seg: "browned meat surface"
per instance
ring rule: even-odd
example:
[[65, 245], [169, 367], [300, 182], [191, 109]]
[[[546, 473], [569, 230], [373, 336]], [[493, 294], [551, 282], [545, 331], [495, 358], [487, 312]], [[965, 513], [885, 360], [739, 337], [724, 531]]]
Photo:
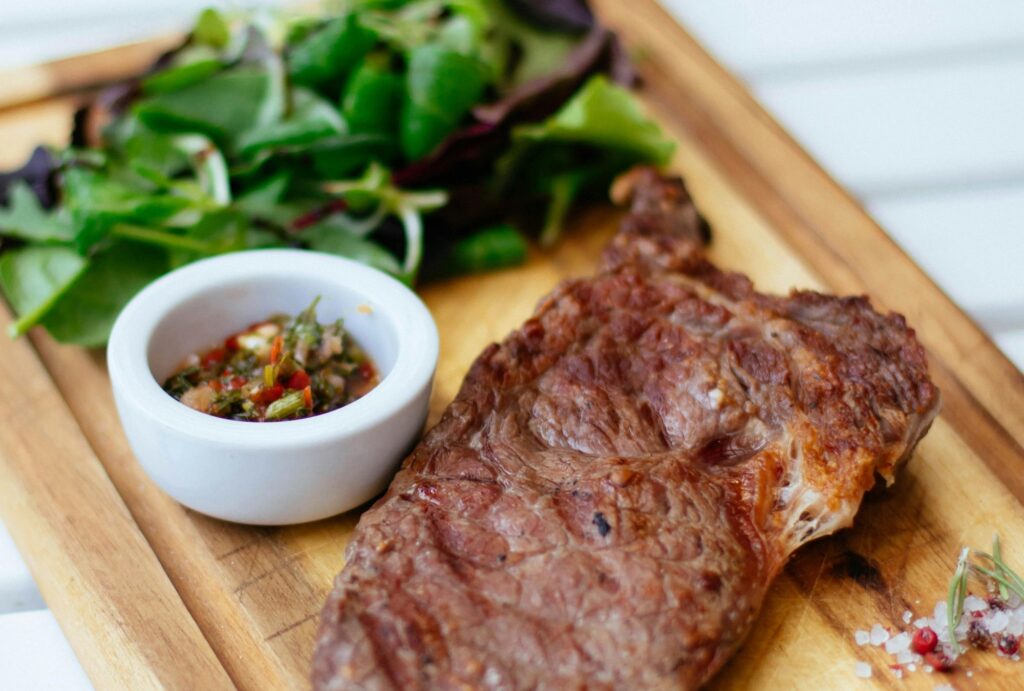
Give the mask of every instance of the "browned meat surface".
[[615, 193], [633, 206], [596, 276], [562, 283], [518, 331], [482, 352], [444, 416], [409, 457], [384, 497], [363, 515], [348, 550], [348, 560], [324, 609], [313, 671], [317, 689], [445, 689], [694, 688], [708, 680], [738, 648], [774, 576], [799, 545], [850, 524], [876, 472], [889, 479], [927, 429], [938, 407], [938, 392], [929, 380], [924, 352], [900, 314], [880, 315], [861, 297], [840, 298], [804, 291], [781, 297], [759, 295], [743, 275], [721, 272], [705, 260], [699, 236], [699, 218], [681, 182], [641, 168], [620, 182]]

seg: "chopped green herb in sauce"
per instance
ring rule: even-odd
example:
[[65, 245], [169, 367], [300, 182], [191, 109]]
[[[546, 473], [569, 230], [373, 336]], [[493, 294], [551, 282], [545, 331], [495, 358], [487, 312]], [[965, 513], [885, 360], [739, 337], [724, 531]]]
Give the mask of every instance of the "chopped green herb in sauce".
[[179, 369], [165, 381], [163, 388], [170, 395], [189, 407], [214, 416], [240, 421], [276, 421], [303, 418], [336, 410], [362, 397], [380, 383], [375, 365], [343, 327], [341, 319], [332, 324], [319, 324], [316, 315], [317, 299], [295, 318], [284, 315], [275, 315], [228, 337], [222, 344], [188, 357]]

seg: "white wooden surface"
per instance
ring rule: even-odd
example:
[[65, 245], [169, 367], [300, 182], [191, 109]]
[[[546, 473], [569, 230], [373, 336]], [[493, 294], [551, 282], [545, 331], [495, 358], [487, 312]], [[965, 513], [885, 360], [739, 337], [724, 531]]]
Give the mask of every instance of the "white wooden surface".
[[[1024, 370], [1024, 2], [1017, 0], [662, 0], [718, 58], [744, 79], [767, 107], [837, 179], [855, 193], [886, 229], [945, 290], [987, 329], [1010, 357]], [[0, 68], [33, 63], [141, 38], [185, 24], [207, 0], [1, 0], [0, 5]], [[50, 688], [85, 689], [90, 687], [5, 529], [0, 524], [0, 688], [10, 690]]]

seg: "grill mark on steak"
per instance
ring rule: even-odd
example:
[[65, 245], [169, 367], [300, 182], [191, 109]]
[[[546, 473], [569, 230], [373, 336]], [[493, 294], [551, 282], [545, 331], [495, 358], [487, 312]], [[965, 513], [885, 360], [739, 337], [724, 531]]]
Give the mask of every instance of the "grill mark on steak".
[[618, 182], [614, 194], [633, 205], [604, 254], [597, 276], [561, 283], [521, 328], [479, 355], [449, 409], [408, 458], [386, 494], [362, 517], [347, 551], [347, 562], [323, 611], [312, 675], [316, 689], [467, 688], [694, 688], [709, 680], [741, 643], [774, 576], [799, 545], [850, 524], [876, 473], [890, 481], [938, 411], [938, 393], [928, 377], [924, 352], [901, 316], [877, 314], [864, 297], [839, 298], [801, 290], [784, 297], [757, 294], [747, 277], [718, 270], [703, 256], [701, 221], [681, 182], [640, 168]]

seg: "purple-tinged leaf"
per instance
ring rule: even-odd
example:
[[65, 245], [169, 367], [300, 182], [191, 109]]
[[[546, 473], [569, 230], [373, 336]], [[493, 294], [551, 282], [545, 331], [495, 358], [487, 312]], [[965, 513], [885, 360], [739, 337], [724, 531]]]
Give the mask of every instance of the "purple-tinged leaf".
[[20, 168], [12, 171], [0, 173], [0, 207], [8, 204], [10, 190], [16, 182], [23, 181], [30, 187], [42, 207], [47, 209], [52, 207], [56, 201], [56, 197], [53, 182], [53, 173], [58, 164], [47, 148], [40, 146], [35, 149], [26, 163]]
[[505, 0], [507, 4], [515, 11], [529, 21], [533, 25], [547, 29], [582, 33], [594, 26], [595, 20], [586, 0]]
[[507, 146], [511, 128], [518, 124], [541, 121], [556, 112], [592, 74], [604, 72], [632, 81], [634, 74], [613, 33], [601, 26], [595, 26], [572, 52], [560, 69], [544, 77], [532, 80], [515, 89], [498, 101], [476, 107], [473, 111], [474, 122], [450, 135], [432, 154], [394, 172], [394, 182], [401, 186], [416, 186], [471, 179], [490, 167]]

